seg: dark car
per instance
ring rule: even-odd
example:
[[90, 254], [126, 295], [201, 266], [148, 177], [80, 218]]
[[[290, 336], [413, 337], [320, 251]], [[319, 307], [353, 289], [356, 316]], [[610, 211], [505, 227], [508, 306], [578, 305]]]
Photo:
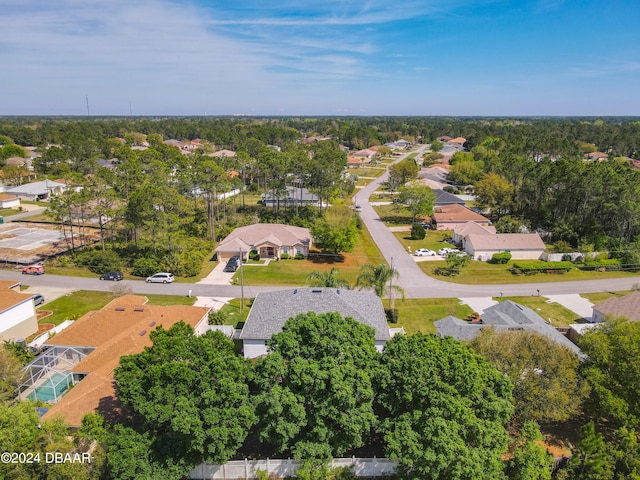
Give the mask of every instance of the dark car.
[[116, 281], [120, 281], [124, 278], [122, 273], [120, 272], [109, 272], [99, 276], [100, 280]]
[[228, 260], [226, 265], [225, 266], [223, 271], [226, 272], [234, 272], [239, 268], [240, 264], [240, 257], [238, 256], [233, 256]]
[[43, 295], [38, 293], [32, 297], [34, 302], [34, 304], [36, 307], [43, 304], [45, 301], [45, 299]]

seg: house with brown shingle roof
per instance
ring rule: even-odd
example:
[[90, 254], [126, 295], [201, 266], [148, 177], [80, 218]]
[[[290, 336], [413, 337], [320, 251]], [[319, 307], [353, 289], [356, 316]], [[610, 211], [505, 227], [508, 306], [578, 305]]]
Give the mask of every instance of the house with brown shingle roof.
[[261, 258], [281, 258], [282, 254], [287, 254], [293, 256], [300, 254], [308, 256], [312, 241], [310, 230], [306, 228], [280, 224], [260, 223], [237, 228], [222, 241], [216, 249], [219, 262], [225, 261], [234, 256], [242, 256], [245, 260], [252, 249], [259, 252]]
[[635, 322], [640, 321], [640, 291], [635, 291], [622, 297], [612, 297], [592, 306], [593, 311], [592, 322], [598, 323], [604, 321], [605, 317], [619, 318], [623, 317], [630, 321]]
[[0, 193], [0, 208], [6, 209], [15, 208], [19, 208], [21, 201], [19, 197], [12, 196], [5, 193]]
[[592, 152], [588, 154], [587, 155], [587, 159], [590, 161], [603, 161], [608, 159], [609, 158], [608, 154], [601, 152]]
[[21, 282], [9, 281], [2, 280], [0, 283], [0, 340], [14, 342], [20, 339], [25, 339], [38, 331], [37, 316], [32, 294], [19, 293]]
[[[177, 322], [182, 321], [192, 326], [198, 335], [207, 329], [209, 308], [180, 305], [170, 306], [147, 306], [147, 297], [127, 295], [114, 300], [98, 311], [88, 312], [66, 329], [47, 340], [45, 347], [50, 348], [41, 355], [60, 352], [60, 359], [49, 354], [53, 361], [48, 367], [55, 376], [57, 384], [74, 385], [72, 389], [60, 397], [58, 402], [44, 415], [45, 419], [61, 415], [70, 426], [79, 426], [84, 415], [97, 410], [107, 418], [117, 417], [123, 408], [116, 396], [113, 373], [122, 356], [136, 354], [153, 345], [149, 334], [159, 326], [167, 329]], [[33, 384], [21, 392], [21, 398], [31, 398], [38, 394], [37, 387], [50, 380], [51, 376], [44, 375], [38, 370], [39, 376]], [[66, 378], [60, 383], [61, 376]], [[35, 375], [32, 371], [31, 378]]]
[[484, 226], [489, 226], [491, 221], [487, 218], [471, 210], [464, 206], [457, 204], [435, 207], [432, 217], [437, 230], [452, 230], [456, 227], [462, 226], [468, 222], [472, 221]]
[[512, 259], [527, 260], [532, 260], [539, 259], [544, 252], [545, 248], [544, 242], [537, 233], [520, 234], [518, 233], [496, 234], [491, 235], [472, 233], [466, 235], [464, 239], [464, 250], [468, 255], [477, 260], [490, 260], [494, 253], [511, 252]]

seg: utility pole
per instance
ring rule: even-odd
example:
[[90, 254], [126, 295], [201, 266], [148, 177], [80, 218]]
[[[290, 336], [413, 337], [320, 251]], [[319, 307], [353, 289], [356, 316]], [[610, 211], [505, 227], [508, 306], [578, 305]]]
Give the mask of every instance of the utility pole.
[[243, 253], [241, 248], [240, 251], [240, 274], [241, 294], [241, 303], [240, 310], [242, 313], [244, 306], [244, 298], [243, 277]]
[[394, 270], [393, 265], [393, 257], [391, 257], [390, 262], [391, 273], [389, 283], [389, 306], [392, 311], [394, 307], [393, 290], [392, 285], [393, 287], [393, 274]]
[[90, 116], [89, 102], [88, 98], [88, 94], [85, 94], [86, 104], [87, 112], [87, 116]]

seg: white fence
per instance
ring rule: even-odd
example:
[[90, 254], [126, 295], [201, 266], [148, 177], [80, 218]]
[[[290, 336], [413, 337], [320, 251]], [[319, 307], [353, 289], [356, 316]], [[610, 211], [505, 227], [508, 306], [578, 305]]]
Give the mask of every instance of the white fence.
[[[302, 465], [301, 461], [286, 459], [246, 460], [242, 461], [231, 461], [221, 465], [211, 464], [201, 464], [190, 472], [189, 479], [216, 479], [233, 480], [256, 479], [258, 470], [265, 471], [269, 474], [274, 474], [280, 478], [293, 477], [296, 473], [297, 469]], [[353, 458], [338, 458], [331, 461], [331, 467], [352, 467], [356, 477], [380, 477], [394, 474], [398, 462], [385, 458]]]

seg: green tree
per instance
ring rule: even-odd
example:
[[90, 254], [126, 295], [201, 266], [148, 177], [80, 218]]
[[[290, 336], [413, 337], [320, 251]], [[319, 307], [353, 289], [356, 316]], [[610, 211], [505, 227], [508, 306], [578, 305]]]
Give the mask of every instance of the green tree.
[[339, 270], [333, 266], [330, 271], [314, 271], [307, 276], [307, 281], [313, 287], [346, 288], [350, 288], [348, 281], [339, 278]]
[[399, 187], [399, 200], [404, 208], [405, 207], [412, 213], [412, 223], [415, 223], [417, 215], [431, 215], [436, 200], [436, 196], [434, 192], [431, 188], [416, 181]]
[[460, 273], [461, 269], [468, 265], [471, 259], [466, 253], [462, 252], [451, 252], [446, 255], [445, 260], [450, 275], [457, 275]]
[[514, 187], [508, 180], [496, 173], [489, 173], [475, 184], [476, 196], [478, 207], [490, 209], [493, 214], [501, 215], [509, 211], [511, 205], [514, 192]]
[[288, 320], [281, 333], [274, 335], [268, 343], [271, 353], [256, 362], [255, 382], [259, 437], [282, 453], [291, 451], [297, 459], [326, 458], [343, 455], [348, 450], [362, 446], [368, 438], [376, 420], [373, 408], [372, 370], [378, 357], [375, 345], [373, 329], [349, 317], [344, 318], [336, 313], [317, 314], [310, 312]]
[[382, 365], [375, 379], [377, 405], [381, 421], [380, 432], [384, 439], [387, 456], [399, 460], [399, 473], [401, 478], [454, 480], [471, 478], [492, 480], [502, 477], [503, 465], [501, 454], [506, 451], [508, 435], [504, 426], [513, 411], [510, 381], [487, 362], [460, 342], [449, 337], [442, 339], [433, 335], [419, 335], [398, 335], [387, 343], [381, 359]]
[[552, 480], [551, 469], [553, 458], [539, 442], [543, 439], [538, 426], [535, 422], [525, 422], [520, 430], [520, 434], [516, 442], [513, 458], [509, 462], [507, 468], [507, 475], [510, 480]]
[[387, 182], [390, 190], [394, 190], [408, 182], [417, 178], [419, 172], [419, 168], [414, 159], [408, 158], [391, 165], [388, 170], [389, 172], [389, 177]]
[[432, 152], [439, 152], [444, 146], [445, 145], [441, 142], [437, 140], [435, 140], [431, 143], [431, 147], [430, 148]]
[[513, 394], [515, 402], [515, 419], [519, 422], [534, 421], [538, 423], [545, 423], [565, 421], [577, 414], [588, 391], [588, 387], [579, 374], [580, 361], [574, 352], [546, 337], [530, 331], [508, 331], [496, 332], [491, 329], [484, 329], [470, 343], [471, 348], [486, 359], [498, 370], [509, 378], [514, 386]]
[[[153, 346], [138, 354], [122, 357], [115, 373], [118, 396], [135, 414], [139, 426], [136, 432], [129, 432], [127, 445], [120, 445], [128, 451], [138, 438], [143, 444], [133, 447], [136, 451], [144, 448], [143, 457], [148, 458], [154, 469], [176, 467], [166, 478], [182, 478], [194, 466], [204, 461], [224, 463], [233, 455], [244, 440], [255, 419], [254, 409], [249, 396], [248, 384], [249, 364], [235, 353], [233, 343], [219, 332], [210, 332], [196, 337], [191, 327], [180, 321], [167, 330], [160, 328], [150, 333]], [[110, 464], [127, 452], [120, 453], [117, 445], [109, 449]]]
[[590, 422], [582, 428], [582, 438], [573, 454], [568, 465], [569, 478], [573, 478], [583, 480], [609, 480], [614, 478], [614, 462], [612, 458], [602, 435], [596, 431], [594, 423]]
[[20, 384], [25, 376], [22, 370], [22, 364], [13, 352], [7, 341], [0, 348], [0, 404], [4, 403], [16, 396], [17, 388]]
[[328, 252], [334, 254], [341, 252], [350, 252], [356, 244], [358, 232], [356, 219], [348, 208], [344, 206], [340, 207], [337, 206], [324, 213], [322, 217], [316, 220], [310, 229], [313, 237], [314, 244], [324, 252]]
[[468, 185], [473, 184], [481, 178], [483, 173], [475, 161], [468, 161], [464, 160], [456, 163], [451, 166], [447, 178], [459, 185]]
[[379, 264], [378, 266], [368, 263], [362, 266], [356, 281], [356, 287], [365, 288], [373, 288], [377, 296], [382, 298], [386, 293], [390, 299], [390, 307], [393, 308], [393, 303], [394, 293], [398, 293], [403, 299], [405, 295], [404, 289], [398, 285], [393, 285], [392, 280], [399, 277], [399, 273], [396, 269], [391, 267], [386, 264]]
[[588, 406], [597, 417], [604, 417], [623, 425], [638, 427], [640, 416], [640, 366], [636, 360], [640, 355], [640, 323], [628, 322], [622, 319], [608, 321], [582, 335], [578, 343], [587, 357], [583, 364], [582, 373], [592, 387], [592, 396]]

